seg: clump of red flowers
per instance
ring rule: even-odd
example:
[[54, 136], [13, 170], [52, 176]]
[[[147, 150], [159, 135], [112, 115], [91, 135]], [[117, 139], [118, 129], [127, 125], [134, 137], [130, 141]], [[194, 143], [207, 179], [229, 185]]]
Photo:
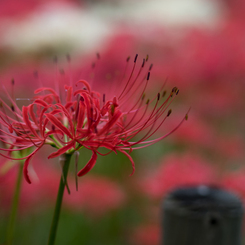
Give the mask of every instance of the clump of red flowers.
[[151, 198], [160, 199], [169, 192], [180, 186], [206, 185], [211, 185], [216, 183], [215, 180], [214, 170], [207, 161], [196, 155], [191, 153], [187, 153], [179, 156], [174, 155], [170, 155], [166, 158], [162, 160], [164, 161], [157, 167], [156, 167], [152, 173], [148, 174], [140, 184], [142, 191], [151, 197]]
[[[163, 139], [177, 129], [187, 117], [187, 114], [182, 120], [172, 131], [165, 135], [152, 139], [151, 138], [171, 113], [169, 106], [175, 96], [179, 91], [175, 86], [168, 96], [164, 98], [166, 92], [161, 88], [157, 94], [150, 99], [146, 97], [146, 91], [150, 76], [151, 64], [147, 71], [143, 75], [148, 58], [144, 59], [138, 73], [134, 74], [138, 55], [135, 56], [132, 70], [125, 83], [125, 75], [118, 85], [122, 85], [120, 92], [115, 92], [114, 96], [107, 98], [108, 94], [102, 94], [92, 89], [90, 84], [84, 80], [80, 80], [74, 85], [65, 85], [63, 89], [58, 83], [55, 89], [48, 87], [42, 87], [34, 91], [35, 96], [28, 106], [23, 106], [21, 110], [14, 99], [5, 91], [11, 104], [8, 104], [0, 97], [0, 139], [4, 146], [0, 150], [5, 152], [0, 155], [13, 160], [25, 160], [24, 169], [24, 175], [27, 182], [32, 183], [28, 174], [28, 166], [33, 156], [41, 149], [44, 144], [48, 144], [57, 149], [47, 157], [52, 158], [60, 156], [65, 153], [71, 154], [84, 147], [92, 151], [92, 156], [88, 163], [76, 175], [82, 176], [89, 172], [94, 166], [96, 162], [98, 154], [103, 155], [113, 152], [120, 152], [126, 155], [131, 162], [133, 167], [133, 173], [135, 168], [133, 159], [129, 154], [135, 149], [139, 149], [153, 144]], [[110, 151], [106, 153], [101, 153], [99, 149], [103, 147]], [[134, 137], [143, 132], [141, 137], [134, 141]]]
[[[87, 176], [83, 179], [83, 183], [79, 188], [79, 192], [75, 192], [70, 195], [67, 193], [65, 193], [66, 197], [64, 200], [64, 204], [71, 210], [80, 212], [81, 211], [86, 211], [86, 214], [92, 217], [98, 217], [103, 215], [113, 210], [116, 210], [123, 207], [126, 202], [126, 194], [124, 190], [114, 181], [108, 178], [100, 176], [96, 176], [91, 174], [91, 175]], [[69, 183], [71, 183], [71, 190], [72, 188], [72, 183], [75, 187], [75, 182], [69, 179]]]

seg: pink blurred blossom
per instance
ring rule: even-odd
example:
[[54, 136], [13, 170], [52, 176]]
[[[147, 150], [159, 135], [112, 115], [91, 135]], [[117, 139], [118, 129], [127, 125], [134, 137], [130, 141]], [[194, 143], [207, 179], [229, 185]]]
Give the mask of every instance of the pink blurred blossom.
[[[69, 209], [83, 212], [85, 211], [92, 216], [97, 216], [113, 210], [121, 208], [126, 203], [126, 195], [122, 187], [121, 187], [115, 182], [105, 177], [92, 175], [88, 177], [86, 176], [78, 183], [79, 187], [77, 192], [75, 185], [75, 178], [68, 176], [68, 182], [71, 192], [70, 196], [65, 190], [64, 205]], [[26, 181], [22, 181], [22, 188], [20, 198], [20, 212], [24, 214], [49, 207], [55, 202], [60, 178], [61, 169], [57, 169], [47, 164], [41, 163], [43, 164], [37, 163], [41, 159], [36, 159], [34, 168], [30, 171], [38, 171], [38, 177], [34, 178], [32, 185], [29, 185]], [[8, 211], [10, 208], [14, 191], [18, 167], [18, 163], [16, 163], [14, 167], [9, 170], [6, 174], [0, 176], [0, 208]]]
[[[210, 147], [210, 146], [216, 137], [215, 132], [212, 126], [207, 124], [203, 119], [202, 121], [200, 117], [198, 114], [196, 115], [195, 111], [191, 110], [191, 114], [188, 119], [188, 124], [182, 125], [182, 127], [170, 138], [176, 142], [203, 147]], [[166, 127], [171, 127], [172, 124], [174, 119], [176, 119], [175, 116], [177, 114], [174, 110], [173, 112], [173, 116], [170, 121], [166, 123]]]
[[231, 136], [220, 136], [217, 140], [217, 141], [213, 143], [214, 146], [212, 147], [217, 147], [217, 149], [215, 149], [225, 156], [235, 159], [236, 158], [240, 158], [241, 160], [244, 156], [244, 140], [240, 135], [236, 135], [234, 134]]
[[[244, 147], [245, 143], [243, 138], [241, 134], [237, 132], [228, 132], [216, 127], [212, 120], [210, 123], [204, 116], [207, 114], [199, 115], [196, 110], [192, 109], [188, 119], [188, 123], [183, 125], [172, 135], [170, 139], [175, 143], [180, 143], [192, 149], [207, 150], [215, 152], [216, 154], [224, 157], [235, 158], [242, 158], [244, 155]], [[177, 120], [176, 114], [179, 114], [174, 111], [172, 117], [165, 125], [165, 130], [169, 127], [171, 127], [172, 123]], [[222, 125], [219, 126], [222, 127]]]
[[68, 209], [82, 212], [86, 211], [88, 213], [92, 216], [100, 216], [110, 211], [111, 210], [115, 210], [121, 208], [125, 205], [126, 199], [126, 195], [123, 189], [115, 182], [105, 177], [99, 176], [95, 176], [92, 175], [88, 176], [84, 176], [81, 180], [79, 184], [78, 191], [76, 191], [75, 185], [74, 181], [69, 180], [71, 192], [70, 196], [66, 191], [64, 198], [64, 204]]
[[[30, 171], [37, 171], [41, 174], [40, 178], [37, 176], [33, 182], [33, 185], [29, 185], [26, 181], [22, 181], [22, 187], [20, 197], [20, 211], [23, 213], [29, 212], [44, 208], [50, 205], [55, 201], [55, 197], [58, 189], [58, 185], [60, 177], [60, 173], [55, 169], [51, 167], [44, 164], [35, 164], [35, 169]], [[8, 210], [10, 207], [12, 201], [16, 180], [18, 168], [19, 163], [15, 163], [15, 166], [9, 170], [6, 174], [0, 176], [0, 207]], [[40, 159], [36, 159], [35, 163], [40, 162]]]
[[50, 3], [58, 3], [56, 4], [65, 3], [78, 3], [78, 1], [76, 0], [53, 0], [49, 1], [43, 0], [45, 1], [35, 0], [25, 0], [21, 1], [15, 0], [8, 0], [6, 1], [1, 1], [0, 4], [0, 18], [7, 17], [12, 17], [10, 18], [17, 17], [22, 17], [37, 9], [39, 7], [45, 4]]
[[182, 186], [190, 185], [209, 184], [214, 184], [214, 171], [208, 162], [204, 160], [199, 156], [192, 154], [186, 154], [184, 155], [170, 155], [163, 159], [161, 164], [157, 167], [147, 176], [141, 180], [141, 184], [142, 191], [148, 195], [153, 198], [161, 198], [168, 192], [175, 188]]

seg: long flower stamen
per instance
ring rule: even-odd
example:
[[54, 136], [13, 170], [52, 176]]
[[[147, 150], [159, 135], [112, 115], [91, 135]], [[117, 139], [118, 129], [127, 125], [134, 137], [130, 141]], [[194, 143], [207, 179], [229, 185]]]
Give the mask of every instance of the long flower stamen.
[[125, 92], [130, 82], [133, 75], [135, 69], [136, 63], [138, 56], [138, 55], [137, 53], [134, 60], [134, 64], [131, 72], [127, 82], [124, 88], [121, 93], [118, 97], [119, 101], [120, 99]]

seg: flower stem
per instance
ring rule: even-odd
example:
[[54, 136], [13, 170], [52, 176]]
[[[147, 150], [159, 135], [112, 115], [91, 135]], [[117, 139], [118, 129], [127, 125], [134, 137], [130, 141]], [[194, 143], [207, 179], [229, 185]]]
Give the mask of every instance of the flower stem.
[[12, 203], [11, 211], [8, 225], [6, 235], [6, 243], [7, 245], [11, 245], [13, 241], [15, 224], [17, 213], [19, 201], [21, 187], [23, 172], [22, 174], [23, 168], [23, 163], [19, 163], [19, 167], [17, 179], [16, 183], [15, 190]]
[[60, 159], [60, 160], [63, 164], [63, 169], [62, 167], [63, 172], [61, 177], [60, 182], [56, 203], [54, 212], [51, 226], [49, 236], [48, 245], [54, 245], [55, 241], [56, 235], [59, 219], [62, 202], [64, 191], [66, 185], [66, 181], [69, 167], [70, 160], [71, 158], [71, 154], [63, 154]]

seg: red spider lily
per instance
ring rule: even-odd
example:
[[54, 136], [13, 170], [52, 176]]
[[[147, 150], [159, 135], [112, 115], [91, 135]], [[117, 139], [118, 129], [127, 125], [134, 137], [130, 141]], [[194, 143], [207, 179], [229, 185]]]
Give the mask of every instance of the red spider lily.
[[[40, 148], [45, 144], [49, 144], [58, 149], [47, 157], [52, 158], [57, 157], [65, 153], [71, 154], [83, 147], [92, 151], [92, 157], [82, 170], [80, 170], [77, 175], [82, 176], [89, 172], [95, 164], [97, 159], [97, 154], [105, 155], [111, 152], [120, 152], [126, 155], [131, 162], [133, 167], [133, 173], [135, 168], [133, 159], [129, 154], [135, 149], [139, 149], [153, 144], [161, 140], [176, 130], [188, 116], [186, 115], [176, 128], [167, 134], [152, 140], [150, 138], [159, 128], [171, 113], [168, 108], [176, 94], [180, 91], [175, 86], [166, 99], [163, 98], [165, 92], [161, 90], [151, 99], [146, 100], [146, 90], [150, 75], [151, 65], [148, 71], [142, 76], [143, 71], [148, 58], [143, 60], [141, 67], [136, 75], [134, 73], [137, 57], [136, 55], [133, 68], [128, 79], [124, 85], [120, 92], [116, 92], [116, 96], [112, 96], [109, 100], [105, 99], [106, 95], [101, 96], [100, 93], [93, 91], [89, 83], [83, 80], [78, 81], [74, 87], [65, 85], [64, 88], [66, 94], [64, 102], [62, 98], [54, 89], [47, 87], [43, 87], [38, 89], [34, 92], [36, 95], [31, 103], [20, 110], [14, 100], [8, 96], [12, 106], [8, 106], [1, 98], [0, 122], [2, 126], [0, 138], [6, 147], [0, 149], [8, 154], [0, 154], [6, 158], [20, 160], [25, 158], [24, 171], [24, 175], [27, 182], [31, 183], [28, 173], [28, 166], [31, 159]], [[28, 155], [24, 157], [16, 158], [13, 153], [34, 147], [34, 150]], [[98, 150], [102, 147], [107, 148], [110, 152], [103, 154]], [[141, 138], [134, 140], [132, 139], [141, 132], [145, 132]]]

